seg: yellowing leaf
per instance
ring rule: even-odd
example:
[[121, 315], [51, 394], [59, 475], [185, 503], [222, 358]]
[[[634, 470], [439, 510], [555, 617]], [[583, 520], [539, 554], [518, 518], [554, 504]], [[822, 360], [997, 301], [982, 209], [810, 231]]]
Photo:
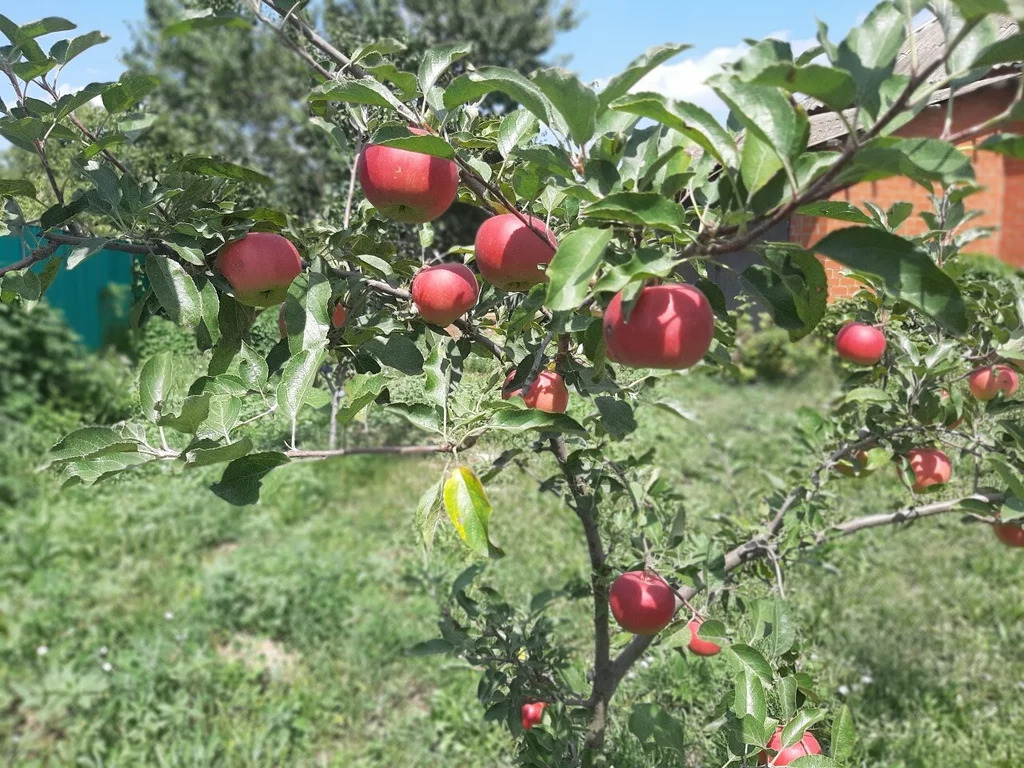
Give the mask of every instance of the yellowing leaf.
[[445, 482], [443, 492], [444, 506], [459, 535], [474, 553], [482, 557], [498, 558], [504, 556], [504, 552], [490, 541], [488, 528], [492, 509], [481, 482], [468, 467], [456, 467]]

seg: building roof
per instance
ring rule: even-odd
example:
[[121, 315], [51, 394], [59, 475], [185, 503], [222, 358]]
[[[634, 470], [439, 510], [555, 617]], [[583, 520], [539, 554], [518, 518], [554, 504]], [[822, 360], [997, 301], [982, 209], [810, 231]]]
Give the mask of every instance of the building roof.
[[[897, 56], [894, 73], [908, 75], [921, 70], [936, 62], [944, 55], [946, 48], [945, 34], [938, 20], [933, 18], [915, 30]], [[813, 147], [846, 136], [847, 130], [839, 116], [816, 100], [808, 98], [801, 102], [810, 117], [811, 128], [809, 146]], [[955, 92], [959, 95], [1020, 77], [1021, 67], [1019, 62], [1000, 66], [979, 74], [972, 82], [956, 87]], [[1013, 20], [1006, 16], [998, 21], [996, 40], [1006, 39], [1018, 32], [1018, 24]], [[929, 105], [944, 103], [949, 99], [951, 89], [943, 88], [930, 95]], [[939, 66], [928, 80], [933, 85], [946, 77], [945, 69]], [[853, 118], [853, 110], [848, 110], [843, 114], [848, 120]], [[917, 57], [911, 55], [912, 45]]]

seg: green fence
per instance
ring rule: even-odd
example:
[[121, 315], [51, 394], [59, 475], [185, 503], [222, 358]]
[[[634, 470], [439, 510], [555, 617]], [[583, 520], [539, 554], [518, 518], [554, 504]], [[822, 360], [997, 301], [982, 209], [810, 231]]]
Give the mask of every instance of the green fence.
[[[133, 255], [105, 250], [96, 253], [80, 264], [70, 274], [63, 263], [57, 276], [45, 294], [46, 301], [63, 312], [69, 324], [87, 346], [94, 349], [103, 345], [128, 326], [132, 299], [131, 292]], [[12, 236], [0, 237], [0, 267], [15, 262], [26, 256], [37, 244], [32, 236], [27, 236], [25, 240]], [[58, 252], [65, 257], [68, 251], [65, 247]], [[40, 272], [44, 265], [40, 263], [34, 268]]]

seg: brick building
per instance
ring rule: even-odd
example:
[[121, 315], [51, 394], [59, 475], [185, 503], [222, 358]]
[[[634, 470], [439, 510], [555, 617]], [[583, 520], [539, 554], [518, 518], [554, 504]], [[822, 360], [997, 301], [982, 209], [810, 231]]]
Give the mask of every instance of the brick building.
[[[967, 204], [983, 213], [970, 225], [996, 228], [991, 236], [971, 244], [971, 251], [990, 253], [1015, 266], [1024, 268], [1024, 160], [981, 150], [977, 146], [990, 134], [984, 134], [957, 147], [972, 159], [977, 182], [984, 190], [969, 198]], [[951, 134], [975, 126], [1001, 114], [1014, 99], [1021, 76], [1020, 62], [983, 73], [971, 83], [957, 88], [953, 94]], [[885, 209], [895, 202], [906, 201], [914, 205], [915, 213], [901, 228], [901, 233], [918, 234], [925, 232], [925, 225], [915, 212], [931, 209], [928, 193], [923, 187], [905, 178], [892, 178], [858, 184], [832, 197], [862, 207], [867, 200]], [[930, 104], [913, 120], [894, 134], [909, 137], [941, 137], [946, 126], [950, 95], [948, 88], [935, 93]], [[823, 107], [815, 104], [807, 106], [811, 121], [810, 146], [825, 149], [840, 147], [847, 134], [842, 121]], [[789, 240], [810, 248], [827, 233], [851, 224], [831, 219], [810, 217], [797, 214], [790, 221]], [[943, 53], [945, 36], [936, 20], [916, 30], [917, 66], [922, 67]], [[837, 262], [822, 258], [829, 280], [830, 299], [850, 296], [862, 286], [844, 273]], [[897, 62], [896, 73], [910, 74], [911, 65], [909, 50], [904, 50]], [[1017, 33], [1017, 25], [1009, 20], [999, 25], [999, 38], [1004, 39]], [[1024, 132], [1024, 123], [1005, 123], [989, 133], [1003, 131]], [[945, 73], [941, 67], [934, 78], [941, 78]]]

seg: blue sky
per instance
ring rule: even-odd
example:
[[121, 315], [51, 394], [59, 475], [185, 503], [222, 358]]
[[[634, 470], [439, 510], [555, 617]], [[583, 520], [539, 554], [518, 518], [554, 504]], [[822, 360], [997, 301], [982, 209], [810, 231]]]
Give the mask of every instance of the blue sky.
[[[622, 70], [629, 61], [651, 46], [666, 42], [687, 42], [695, 46], [655, 72], [642, 85], [643, 89], [657, 90], [714, 108], [710, 92], [699, 84], [742, 51], [742, 39], [775, 35], [799, 43], [813, 39], [818, 17], [829, 25], [834, 40], [839, 38], [874, 5], [872, 0], [788, 0], [772, 3], [761, 0], [723, 0], [716, 2], [685, 0], [578, 0], [577, 6], [583, 19], [578, 28], [559, 37], [553, 50], [556, 55], [570, 55], [569, 66], [587, 81], [602, 81]], [[130, 25], [139, 23], [143, 16], [144, 0], [39, 0], [3, 10], [14, 22], [22, 24], [42, 16], [62, 16], [79, 25], [79, 33], [99, 29], [112, 38], [107, 44], [93, 48], [71, 63], [60, 78], [65, 89], [78, 89], [92, 81], [116, 80], [122, 70], [117, 55], [131, 43]], [[0, 82], [0, 97], [7, 101], [11, 98], [10, 86]], [[41, 39], [44, 49], [55, 38]]]

